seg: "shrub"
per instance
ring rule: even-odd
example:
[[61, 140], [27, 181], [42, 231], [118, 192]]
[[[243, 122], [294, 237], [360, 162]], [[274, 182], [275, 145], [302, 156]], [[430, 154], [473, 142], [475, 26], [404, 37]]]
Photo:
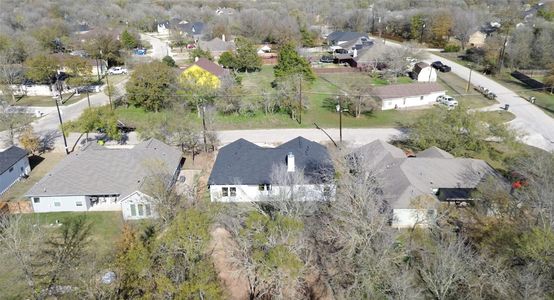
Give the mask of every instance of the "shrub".
[[460, 50], [460, 46], [455, 44], [447, 44], [444, 48], [444, 52], [459, 52]]

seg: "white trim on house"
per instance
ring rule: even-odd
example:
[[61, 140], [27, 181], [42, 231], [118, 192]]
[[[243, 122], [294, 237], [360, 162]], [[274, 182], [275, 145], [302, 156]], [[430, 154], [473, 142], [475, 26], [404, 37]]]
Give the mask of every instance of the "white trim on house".
[[419, 107], [423, 106], [427, 106], [435, 104], [438, 97], [442, 95], [446, 95], [446, 91], [438, 91], [440, 92], [435, 92], [424, 95], [411, 96], [407, 97], [397, 98], [390, 98], [382, 99], [382, 110], [400, 109], [407, 108]]
[[133, 193], [121, 200], [121, 206], [123, 218], [126, 220], [136, 220], [150, 218], [157, 218], [158, 215], [152, 202], [152, 197], [145, 194], [139, 191], [132, 192]]
[[284, 199], [293, 198], [299, 201], [313, 201], [330, 200], [334, 197], [335, 187], [333, 184], [312, 184], [289, 186], [277, 186], [268, 184], [254, 185], [209, 185], [210, 196], [211, 202], [248, 202], [265, 201], [275, 199]]
[[47, 212], [72, 212], [70, 211], [78, 212], [87, 211], [91, 206], [90, 197], [81, 195], [66, 195], [64, 196], [50, 196], [30, 197], [34, 212], [38, 213]]

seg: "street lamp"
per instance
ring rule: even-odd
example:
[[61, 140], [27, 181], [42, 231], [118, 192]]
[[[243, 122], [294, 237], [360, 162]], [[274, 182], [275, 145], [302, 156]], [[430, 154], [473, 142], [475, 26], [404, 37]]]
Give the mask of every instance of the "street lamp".
[[342, 107], [342, 97], [339, 96], [338, 99], [338, 103], [336, 106], [336, 110], [339, 114], [339, 141], [342, 145], [342, 112], [344, 112], [348, 110]]

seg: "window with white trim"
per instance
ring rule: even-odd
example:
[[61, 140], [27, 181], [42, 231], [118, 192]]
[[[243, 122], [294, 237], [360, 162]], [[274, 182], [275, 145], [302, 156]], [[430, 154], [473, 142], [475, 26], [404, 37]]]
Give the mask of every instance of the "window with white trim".
[[38, 197], [34, 197], [33, 200], [34, 203], [40, 203], [40, 198]]
[[145, 204], [145, 206], [146, 216], [150, 216], [151, 214], [151, 209], [150, 204]]
[[259, 191], [270, 191], [271, 189], [271, 185], [269, 184], [259, 184]]
[[232, 197], [236, 197], [236, 187], [230, 187], [230, 196]]
[[132, 217], [136, 216], [136, 205], [134, 204], [130, 204], [131, 216], [134, 216]]
[[60, 207], [61, 206], [61, 202], [54, 202], [54, 206], [56, 207]]
[[79, 207], [83, 206], [83, 203], [81, 201], [77, 201], [76, 204], [77, 207]]
[[222, 187], [222, 196], [224, 197], [228, 197], [229, 192], [229, 188], [227, 187]]

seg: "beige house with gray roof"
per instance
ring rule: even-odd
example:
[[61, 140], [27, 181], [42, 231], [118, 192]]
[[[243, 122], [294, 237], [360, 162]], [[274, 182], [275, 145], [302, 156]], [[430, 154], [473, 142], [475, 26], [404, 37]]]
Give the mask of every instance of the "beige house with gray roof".
[[467, 203], [473, 200], [471, 193], [482, 182], [491, 176], [497, 177], [495, 170], [482, 160], [465, 158], [456, 158], [447, 152], [436, 147], [432, 147], [418, 153], [413, 157], [409, 157], [400, 149], [381, 140], [377, 140], [355, 150], [352, 154], [356, 161], [355, 165], [360, 165], [363, 170], [372, 173], [377, 179], [385, 199], [392, 211], [392, 226], [400, 228], [426, 224], [436, 214], [436, 210], [439, 203]]
[[149, 139], [129, 149], [112, 149], [93, 143], [87, 144], [82, 150], [70, 154], [28, 191], [26, 195], [32, 202], [34, 212], [90, 211], [95, 210], [117, 211], [121, 210], [125, 219], [136, 219], [147, 218], [156, 216], [155, 208], [152, 204], [145, 183], [149, 176], [171, 176], [171, 185], [174, 183], [184, 162], [180, 151], [155, 139]]

